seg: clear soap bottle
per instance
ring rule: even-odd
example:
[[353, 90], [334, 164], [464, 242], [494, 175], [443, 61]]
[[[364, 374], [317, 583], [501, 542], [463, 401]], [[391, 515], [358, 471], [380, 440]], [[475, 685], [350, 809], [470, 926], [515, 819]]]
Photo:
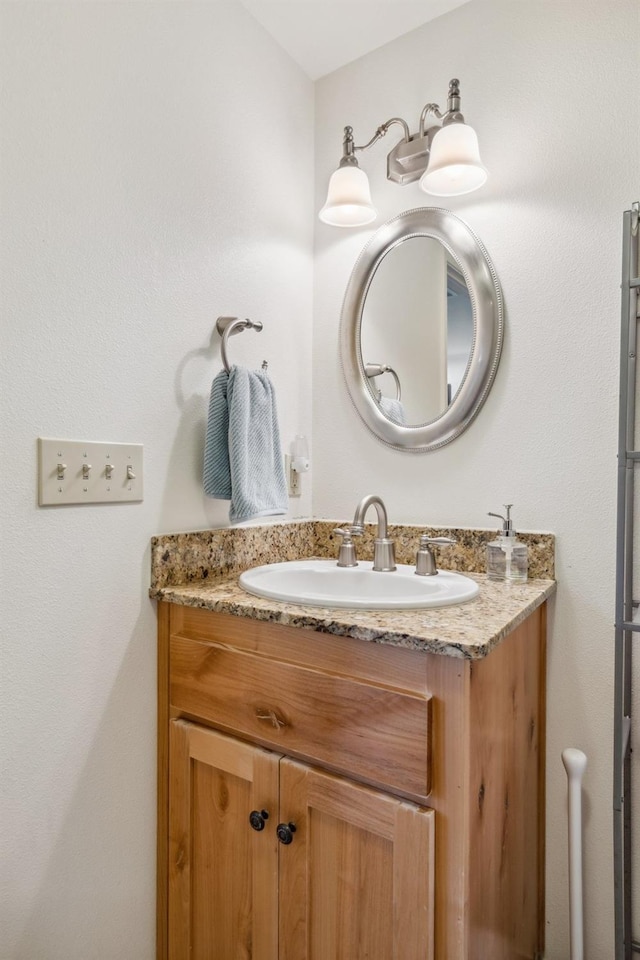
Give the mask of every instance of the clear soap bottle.
[[510, 515], [511, 505], [504, 505], [507, 513], [506, 517], [493, 513], [488, 513], [489, 516], [496, 517], [502, 520], [503, 526], [497, 537], [487, 545], [487, 573], [490, 579], [514, 581], [526, 581], [528, 574], [528, 547], [517, 538]]

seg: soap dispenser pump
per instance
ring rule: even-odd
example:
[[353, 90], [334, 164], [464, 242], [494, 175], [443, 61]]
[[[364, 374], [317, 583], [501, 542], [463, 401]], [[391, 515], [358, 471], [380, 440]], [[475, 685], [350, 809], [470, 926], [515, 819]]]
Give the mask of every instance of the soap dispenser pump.
[[489, 511], [488, 515], [502, 520], [502, 529], [495, 540], [487, 544], [487, 573], [490, 579], [516, 581], [526, 581], [528, 574], [528, 548], [524, 543], [518, 541], [510, 514], [512, 504], [505, 505], [506, 517]]

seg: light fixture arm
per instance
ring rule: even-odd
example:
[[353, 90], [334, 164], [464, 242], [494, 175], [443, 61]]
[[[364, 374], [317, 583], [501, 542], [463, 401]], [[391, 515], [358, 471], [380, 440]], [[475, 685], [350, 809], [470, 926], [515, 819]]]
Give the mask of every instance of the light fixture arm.
[[433, 115], [439, 120], [443, 120], [445, 115], [441, 113], [439, 105], [435, 103], [429, 103], [424, 106], [420, 116], [419, 129], [419, 136], [422, 137], [425, 135], [425, 123], [427, 116]]
[[403, 118], [395, 117], [388, 120], [377, 128], [376, 132], [369, 142], [360, 146], [356, 145], [353, 149], [360, 151], [367, 150], [380, 139], [386, 135], [391, 125], [398, 123], [403, 127], [404, 133], [404, 140], [408, 142], [410, 138], [410, 133], [409, 126]]
[[451, 79], [449, 86], [447, 105], [447, 112], [441, 113], [438, 103], [429, 103], [425, 105], [420, 115], [419, 132], [420, 137], [424, 137], [427, 129], [425, 121], [428, 116], [433, 115], [444, 126], [453, 122], [460, 122], [464, 123], [464, 118], [460, 111], [461, 101], [459, 80]]
[[343, 146], [343, 155], [340, 161], [339, 167], [350, 166], [358, 166], [358, 162], [355, 156], [355, 151], [363, 151], [368, 149], [372, 146], [379, 140], [386, 135], [391, 125], [395, 123], [402, 125], [404, 132], [404, 141], [408, 142], [410, 138], [410, 131], [408, 125], [404, 119], [395, 117], [388, 120], [378, 127], [374, 135], [366, 144], [360, 145], [355, 144], [353, 136], [353, 128], [349, 126], [344, 127]]

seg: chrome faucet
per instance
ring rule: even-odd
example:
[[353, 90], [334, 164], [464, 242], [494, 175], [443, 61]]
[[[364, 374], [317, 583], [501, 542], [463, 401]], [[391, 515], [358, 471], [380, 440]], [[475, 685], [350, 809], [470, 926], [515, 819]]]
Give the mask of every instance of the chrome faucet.
[[376, 508], [378, 524], [377, 536], [374, 541], [374, 553], [373, 570], [383, 572], [396, 570], [394, 541], [387, 537], [387, 528], [388, 524], [386, 508], [380, 497], [376, 495], [368, 495], [363, 498], [356, 509], [351, 530], [353, 534], [361, 534], [364, 529], [364, 521], [368, 508], [372, 505]]

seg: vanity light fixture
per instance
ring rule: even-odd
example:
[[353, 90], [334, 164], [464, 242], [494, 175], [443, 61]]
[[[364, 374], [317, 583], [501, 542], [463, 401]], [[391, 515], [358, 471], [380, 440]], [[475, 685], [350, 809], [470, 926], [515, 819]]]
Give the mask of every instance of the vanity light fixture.
[[412, 135], [406, 121], [398, 117], [391, 118], [379, 127], [369, 142], [361, 146], [355, 145], [352, 126], [344, 127], [343, 154], [338, 168], [331, 177], [326, 201], [319, 214], [320, 219], [327, 224], [345, 227], [366, 225], [376, 218], [377, 212], [372, 202], [367, 175], [359, 166], [354, 152], [368, 149], [386, 134], [392, 124], [400, 124], [405, 132], [403, 138], [387, 156], [387, 179], [402, 185], [420, 180], [420, 187], [429, 194], [440, 196], [454, 196], [469, 193], [486, 183], [488, 173], [480, 159], [477, 134], [465, 121], [460, 111], [460, 95], [459, 80], [451, 79], [449, 88], [446, 113], [442, 113], [437, 103], [427, 103], [421, 113], [418, 132]]

